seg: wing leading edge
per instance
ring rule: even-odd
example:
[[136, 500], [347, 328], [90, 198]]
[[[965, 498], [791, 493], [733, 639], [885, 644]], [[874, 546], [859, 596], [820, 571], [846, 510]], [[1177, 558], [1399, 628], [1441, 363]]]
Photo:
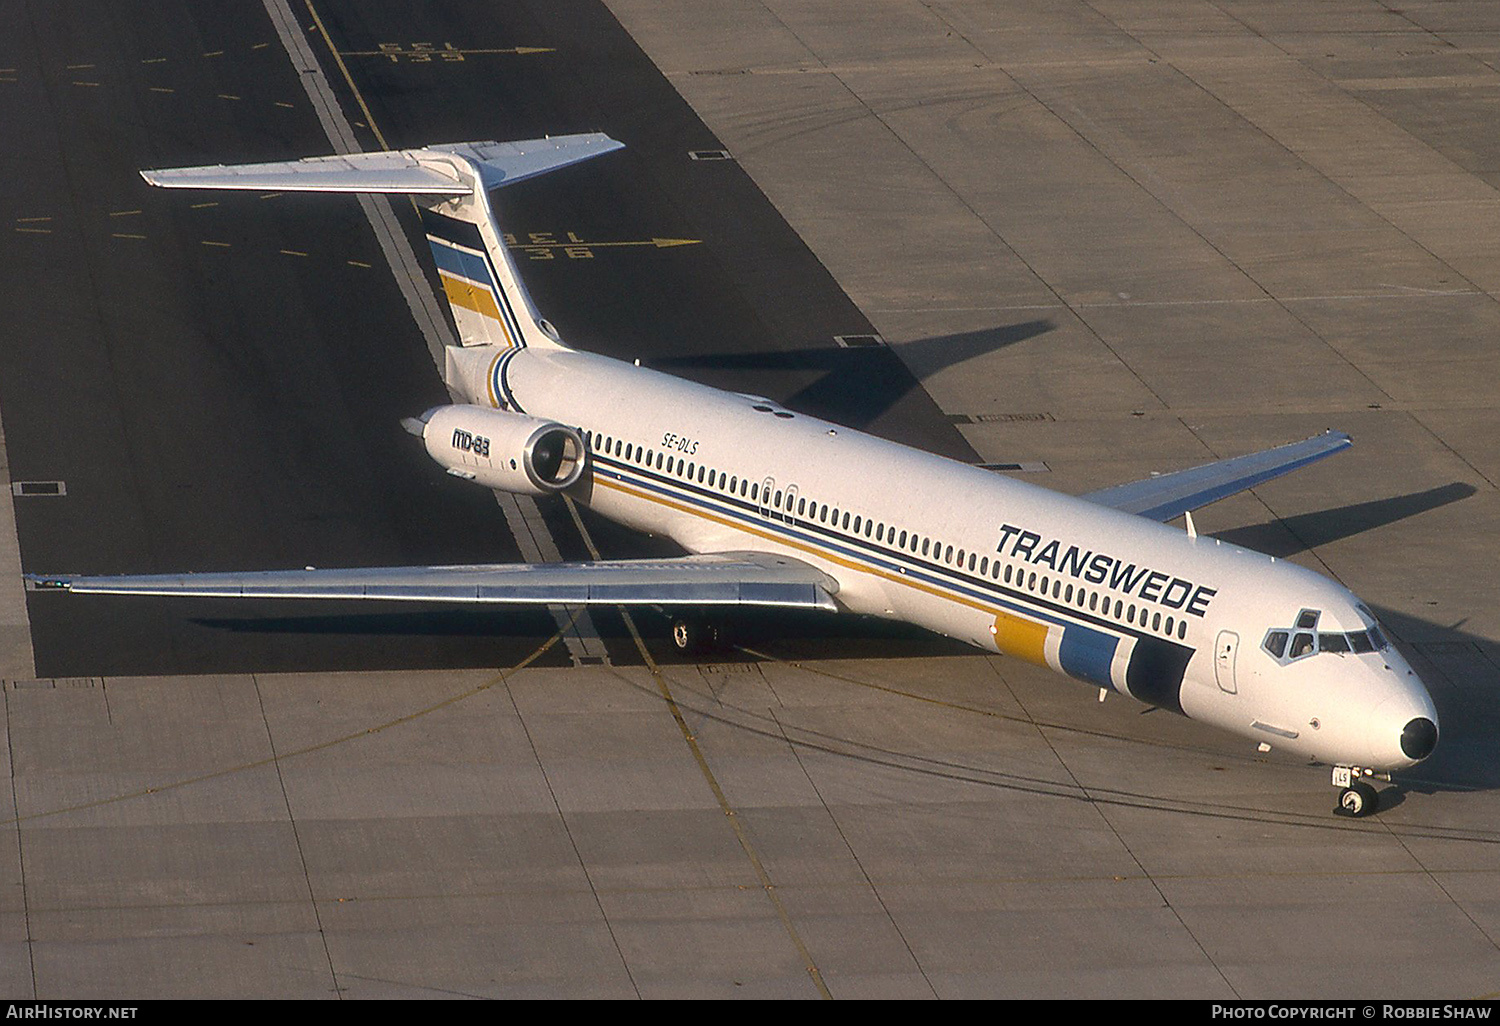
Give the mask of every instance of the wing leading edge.
[[1343, 432], [1327, 431], [1321, 435], [1291, 444], [1116, 486], [1079, 496], [1087, 501], [1162, 522], [1243, 491], [1346, 449], [1352, 445], [1352, 438]]
[[810, 565], [788, 557], [752, 552], [699, 555], [668, 559], [546, 564], [504, 564], [422, 567], [407, 567], [109, 576], [25, 575], [31, 588], [89, 594], [455, 602], [466, 604], [583, 604], [697, 606], [761, 606], [834, 610], [838, 583]]

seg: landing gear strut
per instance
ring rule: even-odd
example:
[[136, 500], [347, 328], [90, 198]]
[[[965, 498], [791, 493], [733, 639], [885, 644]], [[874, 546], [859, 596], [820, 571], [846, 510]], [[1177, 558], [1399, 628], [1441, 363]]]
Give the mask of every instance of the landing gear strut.
[[1363, 817], [1371, 815], [1379, 809], [1379, 792], [1368, 780], [1377, 776], [1373, 771], [1356, 767], [1333, 767], [1333, 786], [1341, 788], [1338, 805], [1334, 810], [1336, 814], [1351, 817]]

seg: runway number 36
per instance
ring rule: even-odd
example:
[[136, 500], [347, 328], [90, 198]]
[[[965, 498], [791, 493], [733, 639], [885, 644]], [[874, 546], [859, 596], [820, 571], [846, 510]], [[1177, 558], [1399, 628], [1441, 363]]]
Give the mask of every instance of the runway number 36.
[[490, 440], [483, 436], [478, 436], [461, 429], [455, 429], [452, 438], [452, 444], [454, 448], [470, 452], [479, 457], [488, 457], [490, 453]]

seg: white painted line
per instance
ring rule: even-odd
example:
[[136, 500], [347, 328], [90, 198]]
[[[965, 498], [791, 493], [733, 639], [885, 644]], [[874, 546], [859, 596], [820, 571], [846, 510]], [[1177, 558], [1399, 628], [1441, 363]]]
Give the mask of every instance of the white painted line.
[[45, 496], [66, 496], [66, 483], [62, 481], [17, 481], [12, 483], [11, 488], [13, 496], [20, 497]]

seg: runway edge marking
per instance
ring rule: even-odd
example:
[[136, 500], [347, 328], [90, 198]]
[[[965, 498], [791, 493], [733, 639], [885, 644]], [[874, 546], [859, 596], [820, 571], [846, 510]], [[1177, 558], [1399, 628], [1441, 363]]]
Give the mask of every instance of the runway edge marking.
[[[359, 195], [359, 201], [440, 374], [445, 366], [445, 348], [457, 344], [430, 290], [424, 287], [426, 278], [385, 197]], [[287, 0], [263, 0], [263, 4], [336, 154], [361, 153], [362, 149]], [[498, 492], [494, 495], [525, 562], [561, 562], [560, 552], [534, 498]], [[549, 605], [548, 609], [564, 636], [564, 643], [575, 665], [609, 663], [608, 653], [587, 609]], [[388, 146], [311, 3], [307, 8], [361, 110], [367, 124], [382, 146]]]

